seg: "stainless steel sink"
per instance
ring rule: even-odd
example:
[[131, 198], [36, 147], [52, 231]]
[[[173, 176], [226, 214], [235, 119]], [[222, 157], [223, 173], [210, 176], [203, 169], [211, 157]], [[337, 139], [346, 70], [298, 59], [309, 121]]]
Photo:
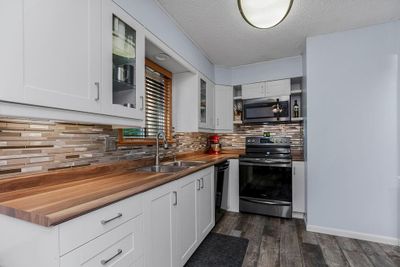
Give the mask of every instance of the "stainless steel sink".
[[179, 161], [166, 162], [161, 165], [167, 166], [171, 166], [186, 167], [193, 167], [207, 163], [204, 161], [189, 161], [177, 160]]
[[181, 171], [186, 169], [190, 167], [186, 166], [182, 166], [170, 165], [162, 165], [158, 166], [152, 165], [154, 166], [149, 166], [143, 167], [136, 169], [136, 171], [147, 172], [151, 172], [168, 173], [172, 173]]

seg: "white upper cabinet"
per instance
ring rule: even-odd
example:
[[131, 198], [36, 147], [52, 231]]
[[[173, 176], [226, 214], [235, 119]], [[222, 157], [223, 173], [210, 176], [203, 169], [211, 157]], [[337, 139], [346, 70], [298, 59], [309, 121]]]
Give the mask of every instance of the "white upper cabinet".
[[248, 99], [265, 97], [266, 95], [266, 82], [258, 82], [260, 83], [255, 83], [242, 85], [242, 98], [244, 99]]
[[[0, 30], [5, 37], [0, 44], [0, 70], [2, 74], [0, 81], [0, 101], [5, 101], [66, 110], [86, 112], [94, 114], [110, 115], [134, 121], [137, 126], [143, 126], [145, 105], [144, 92], [145, 85], [144, 68], [145, 39], [143, 27], [111, 0], [28, 0], [2, 0], [0, 4]], [[30, 116], [28, 110], [26, 116]]]
[[233, 131], [233, 102], [228, 100], [233, 99], [233, 87], [231, 86], [216, 85], [215, 90], [215, 130], [224, 131]]
[[36, 105], [81, 111], [100, 112], [99, 98], [101, 77], [100, 73], [101, 59], [101, 2], [96, 0], [31, 0], [23, 2], [23, 90], [24, 98], [23, 102]]
[[282, 79], [284, 80], [268, 81], [266, 84], [266, 97], [270, 97], [289, 96], [290, 94], [291, 88], [291, 84], [290, 79]]
[[215, 84], [210, 81], [207, 84], [207, 96], [208, 94], [207, 101], [207, 119], [208, 119], [206, 128], [209, 129], [214, 129], [215, 127], [215, 97], [214, 93], [215, 89]]
[[270, 97], [289, 96], [290, 94], [291, 86], [290, 79], [282, 79], [284, 80], [269, 81], [242, 85], [242, 98], [245, 99], [259, 98]]
[[198, 75], [190, 72], [185, 72], [183, 73], [178, 73], [173, 75], [172, 85], [173, 89], [172, 90], [173, 117], [172, 121], [176, 132], [197, 132], [199, 125], [199, 120], [196, 119], [199, 118], [199, 109], [198, 105], [192, 103], [199, 103], [198, 84]]
[[134, 19], [111, 0], [103, 0], [102, 30], [103, 34], [102, 48], [103, 64], [102, 79], [103, 77], [102, 90], [102, 108], [105, 114], [136, 119], [143, 121], [144, 127], [145, 106], [144, 92], [145, 88], [145, 40], [143, 27], [138, 23]]
[[199, 128], [204, 129], [214, 129], [214, 95], [215, 85], [209, 80], [205, 77], [200, 74], [199, 83]]
[[23, 15], [22, 11], [23, 7], [23, 0], [14, 0], [12, 1], [0, 1], [0, 31], [3, 37], [0, 43], [0, 71], [1, 75], [0, 82], [0, 100], [10, 101], [15, 102], [22, 99], [23, 95], [22, 87], [23, 77], [23, 37], [22, 33], [23, 27]]

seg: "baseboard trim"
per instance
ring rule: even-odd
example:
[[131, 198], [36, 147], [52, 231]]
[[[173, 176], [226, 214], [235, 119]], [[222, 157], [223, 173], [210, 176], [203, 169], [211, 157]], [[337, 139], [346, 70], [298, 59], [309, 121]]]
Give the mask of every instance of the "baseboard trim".
[[299, 219], [303, 219], [304, 221], [305, 215], [304, 217], [304, 213], [300, 212], [292, 212], [292, 218]]
[[350, 238], [368, 241], [381, 243], [398, 246], [400, 245], [400, 239], [385, 236], [375, 235], [357, 232], [345, 230], [334, 228], [323, 227], [314, 225], [309, 225], [309, 223], [306, 227], [307, 231], [319, 233], [332, 235]]

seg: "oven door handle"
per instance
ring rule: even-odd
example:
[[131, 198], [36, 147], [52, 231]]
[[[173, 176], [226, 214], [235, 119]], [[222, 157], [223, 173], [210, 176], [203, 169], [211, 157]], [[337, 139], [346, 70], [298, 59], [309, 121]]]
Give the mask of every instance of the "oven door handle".
[[280, 206], [290, 206], [291, 204], [290, 202], [282, 201], [277, 201], [261, 200], [250, 198], [245, 197], [241, 197], [241, 199], [246, 201], [255, 203], [260, 204], [264, 204]]
[[291, 163], [271, 163], [253, 162], [245, 162], [241, 161], [240, 160], [239, 165], [244, 166], [250, 166], [273, 167], [286, 167], [290, 168], [292, 167]]

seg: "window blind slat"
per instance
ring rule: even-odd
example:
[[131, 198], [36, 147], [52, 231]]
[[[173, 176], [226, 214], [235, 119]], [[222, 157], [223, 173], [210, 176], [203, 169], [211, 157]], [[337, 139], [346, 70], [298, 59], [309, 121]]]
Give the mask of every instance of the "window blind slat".
[[166, 119], [166, 114], [165, 116], [166, 108], [170, 100], [170, 96], [166, 93], [166, 89], [168, 89], [169, 84], [166, 84], [165, 78], [161, 75], [153, 71], [146, 68], [146, 120], [145, 124], [146, 130], [146, 137], [154, 137], [159, 130], [167, 131], [169, 129], [165, 129]]

